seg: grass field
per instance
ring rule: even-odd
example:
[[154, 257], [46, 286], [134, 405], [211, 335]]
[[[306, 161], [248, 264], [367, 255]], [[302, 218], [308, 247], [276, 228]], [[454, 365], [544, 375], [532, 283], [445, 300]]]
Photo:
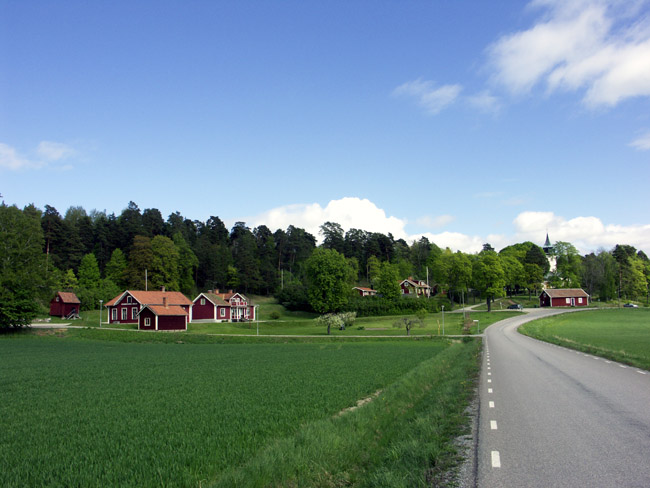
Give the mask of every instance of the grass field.
[[626, 309], [622, 308], [578, 312], [537, 320], [523, 325], [518, 329], [523, 333], [542, 340], [558, 344], [646, 369], [650, 371], [650, 309]]
[[[478, 341], [454, 344], [433, 340], [406, 340], [342, 342], [321, 339], [309, 342], [267, 343], [251, 338], [224, 338], [187, 334], [158, 334], [80, 329], [63, 332], [35, 332], [0, 336], [0, 482], [0, 486], [200, 486], [219, 485], [242, 486], [242, 475], [250, 486], [264, 486], [272, 478], [275, 486], [285, 486], [284, 479], [304, 479], [318, 472], [322, 481], [296, 482], [292, 486], [340, 486], [323, 482], [324, 478], [356, 479], [387, 478], [425, 479], [432, 460], [444, 466], [454, 461], [450, 439], [464, 428], [463, 410], [473, 387], [472, 377], [476, 372]], [[411, 456], [417, 472], [400, 462], [387, 471], [386, 446], [401, 446], [416, 445], [426, 458]], [[437, 421], [429, 429], [441, 430], [430, 440], [406, 436], [422, 418], [431, 423], [431, 414]], [[337, 413], [380, 390], [379, 397], [358, 411], [338, 417]], [[322, 453], [328, 439], [337, 443], [332, 449], [355, 449], [359, 452]], [[286, 455], [283, 472], [277, 472], [277, 455]], [[292, 459], [308, 464], [291, 467]], [[223, 342], [219, 344], [191, 344], [195, 342]]]

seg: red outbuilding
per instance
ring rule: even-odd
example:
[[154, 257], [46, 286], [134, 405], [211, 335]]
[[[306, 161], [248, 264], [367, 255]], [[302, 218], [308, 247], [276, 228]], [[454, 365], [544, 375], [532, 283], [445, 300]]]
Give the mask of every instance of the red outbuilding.
[[579, 307], [588, 306], [589, 302], [589, 295], [582, 289], [544, 289], [540, 295], [539, 300], [540, 307]]
[[187, 330], [187, 326], [189, 317], [188, 312], [182, 307], [178, 305], [167, 305], [165, 297], [163, 305], [146, 305], [139, 311], [138, 318], [139, 329], [144, 330]]
[[109, 316], [109, 323], [139, 323], [138, 313], [146, 306], [162, 306], [166, 303], [168, 307], [175, 306], [179, 306], [189, 315], [192, 302], [180, 292], [170, 291], [165, 291], [163, 287], [163, 291], [144, 291], [128, 290], [124, 292], [108, 302], [106, 306]]
[[79, 315], [80, 305], [80, 301], [74, 293], [70, 292], [63, 292], [59, 291], [50, 303], [50, 315], [65, 318], [71, 318]]
[[377, 290], [365, 287], [353, 287], [353, 290], [357, 292], [361, 297], [369, 296], [373, 296], [377, 295]]
[[219, 290], [210, 290], [199, 295], [193, 300], [190, 321], [221, 322], [251, 321], [255, 319], [255, 308], [243, 294], [237, 293], [231, 290], [227, 293], [220, 293]]

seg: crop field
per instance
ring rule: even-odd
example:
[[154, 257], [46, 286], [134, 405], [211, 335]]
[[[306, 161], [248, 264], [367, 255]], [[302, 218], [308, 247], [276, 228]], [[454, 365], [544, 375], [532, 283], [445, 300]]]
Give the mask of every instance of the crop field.
[[558, 344], [646, 369], [650, 369], [650, 309], [628, 309], [624, 308], [576, 312], [537, 320], [523, 325], [518, 329], [523, 333], [542, 340]]
[[[63, 337], [26, 335], [0, 337], [0, 466], [0, 486], [205, 486], [215, 483], [222, 473], [247, 463], [272, 442], [289, 437], [315, 422], [333, 417], [356, 402], [386, 388], [416, 366], [468, 344], [449, 345], [440, 341], [272, 343], [179, 344], [122, 342], [84, 338], [101, 331], [88, 331]], [[114, 331], [107, 334], [125, 334], [140, 338], [147, 334]]]

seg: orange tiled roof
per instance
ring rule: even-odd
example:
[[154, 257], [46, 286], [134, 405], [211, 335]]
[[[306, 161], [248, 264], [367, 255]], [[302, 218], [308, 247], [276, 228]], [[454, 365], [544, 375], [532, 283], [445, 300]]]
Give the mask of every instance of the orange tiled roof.
[[57, 294], [61, 299], [64, 303], [79, 304], [80, 304], [80, 300], [78, 298], [75, 293], [69, 292], [58, 292]]
[[144, 308], [150, 309], [155, 315], [160, 316], [187, 316], [188, 314], [182, 307], [177, 305], [173, 305], [166, 307], [159, 305], [148, 305]]
[[582, 289], [545, 289], [544, 291], [549, 297], [556, 298], [585, 297], [590, 296]]
[[188, 306], [192, 304], [192, 302], [180, 292], [172, 291], [149, 291], [127, 290], [108, 302], [105, 306], [114, 306], [127, 293], [134, 297], [141, 305], [163, 305], [163, 297], [167, 297], [167, 305], [184, 305]]

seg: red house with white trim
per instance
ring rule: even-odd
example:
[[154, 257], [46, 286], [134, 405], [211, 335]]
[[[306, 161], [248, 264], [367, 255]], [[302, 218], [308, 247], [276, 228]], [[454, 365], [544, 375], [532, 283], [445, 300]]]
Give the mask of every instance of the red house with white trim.
[[106, 306], [109, 316], [109, 323], [139, 323], [138, 313], [146, 306], [179, 306], [189, 315], [192, 302], [180, 292], [170, 291], [165, 291], [163, 287], [163, 291], [146, 291], [128, 290], [124, 292], [108, 302]]
[[589, 302], [589, 295], [582, 289], [546, 289], [541, 292], [539, 299], [540, 307], [577, 307], [588, 306]]
[[431, 293], [431, 288], [425, 281], [421, 280], [416, 280], [412, 277], [408, 278], [400, 282], [401, 293], [405, 295], [413, 295], [417, 297], [424, 296], [429, 297]]
[[142, 330], [187, 330], [189, 315], [184, 307], [177, 305], [167, 305], [166, 301], [166, 297], [163, 298], [164, 305], [146, 305], [138, 312], [138, 328]]
[[236, 293], [231, 290], [227, 293], [220, 293], [219, 290], [209, 290], [209, 291], [198, 295], [193, 301], [191, 311], [191, 322], [201, 321], [212, 322], [227, 322], [250, 321], [255, 320], [255, 308], [243, 294]]
[[76, 315], [78, 316], [80, 308], [80, 301], [74, 292], [63, 292], [59, 291], [50, 303], [50, 311], [49, 315], [64, 318], [72, 315]]
[[362, 297], [369, 296], [373, 296], [377, 295], [377, 290], [365, 287], [353, 287], [353, 291], [354, 290]]

